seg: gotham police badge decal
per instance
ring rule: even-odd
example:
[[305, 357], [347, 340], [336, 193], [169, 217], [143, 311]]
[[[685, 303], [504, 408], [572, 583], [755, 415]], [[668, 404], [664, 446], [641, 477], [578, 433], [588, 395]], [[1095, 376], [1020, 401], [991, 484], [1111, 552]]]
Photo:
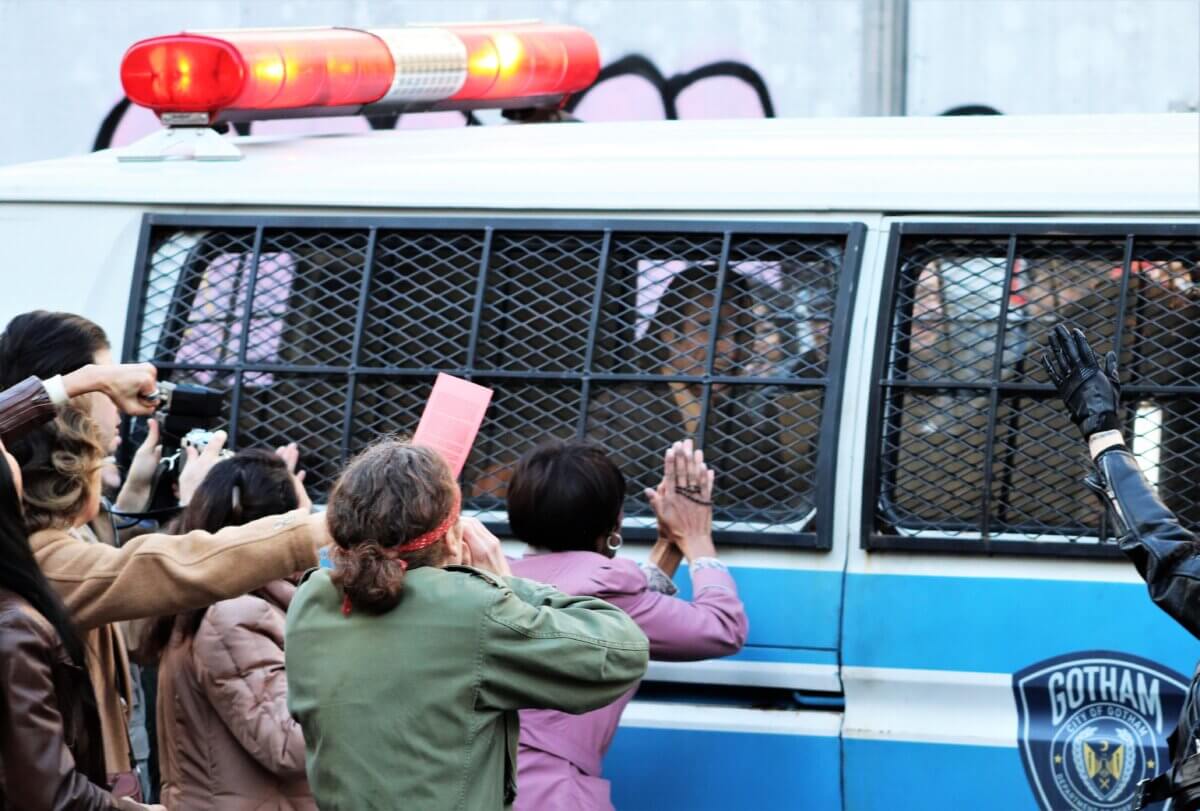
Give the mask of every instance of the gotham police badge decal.
[[1169, 766], [1166, 739], [1178, 720], [1189, 682], [1181, 675], [1145, 659], [1108, 651], [1090, 651], [1068, 654], [1038, 662], [1014, 674], [1013, 688], [1018, 714], [1018, 746], [1030, 785], [1042, 811], [1132, 811], [1135, 807], [1137, 784]]

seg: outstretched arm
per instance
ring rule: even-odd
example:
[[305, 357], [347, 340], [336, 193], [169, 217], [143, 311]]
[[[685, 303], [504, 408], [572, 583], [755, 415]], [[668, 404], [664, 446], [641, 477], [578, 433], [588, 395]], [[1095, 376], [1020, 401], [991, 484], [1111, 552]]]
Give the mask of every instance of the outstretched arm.
[[1200, 637], [1200, 544], [1161, 501], [1141, 471], [1136, 459], [1126, 448], [1120, 432], [1120, 386], [1115, 354], [1108, 353], [1103, 367], [1079, 329], [1069, 332], [1060, 324], [1050, 338], [1050, 352], [1043, 356], [1043, 364], [1087, 443], [1094, 463], [1094, 473], [1084, 482], [1105, 501], [1121, 533], [1120, 548], [1131, 559], [1148, 586], [1153, 601], [1196, 636]]

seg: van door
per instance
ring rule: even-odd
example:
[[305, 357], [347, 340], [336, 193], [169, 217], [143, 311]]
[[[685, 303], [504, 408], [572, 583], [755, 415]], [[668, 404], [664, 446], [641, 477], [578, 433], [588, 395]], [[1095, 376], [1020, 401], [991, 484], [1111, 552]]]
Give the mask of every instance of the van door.
[[[504, 489], [516, 459], [547, 437], [592, 439], [617, 459], [629, 483], [622, 534], [630, 541], [653, 541], [656, 523], [641, 492], [661, 479], [663, 453], [673, 440], [694, 437], [718, 471], [714, 532], [750, 614], [749, 644], [728, 661], [653, 664], [643, 694], [630, 707], [607, 764], [622, 809], [658, 805], [660, 775], [645, 765], [686, 747], [694, 776], [672, 798], [695, 809], [742, 806], [752, 783], [771, 796], [795, 796], [782, 780], [826, 808], [840, 805], [839, 740], [841, 690], [838, 663], [844, 544], [835, 544], [833, 528], [838, 429], [850, 318], [865, 228], [850, 222], [671, 221], [502, 218], [201, 216], [153, 214], [146, 217], [125, 345], [128, 359], [153, 360], [167, 377], [227, 389], [226, 419], [235, 447], [300, 442], [312, 496], [321, 501], [345, 459], [381, 433], [412, 431], [437, 371], [469, 378], [496, 390], [490, 413], [462, 477], [465, 509], [507, 534]], [[690, 590], [685, 569], [677, 580], [684, 597]]]
[[860, 411], [866, 430], [859, 453], [864, 497], [858, 546], [850, 551], [846, 582], [843, 667], [846, 701], [844, 763], [846, 808], [1131, 809], [1136, 783], [1167, 765], [1165, 737], [1173, 727], [1199, 649], [1195, 640], [1152, 604], [1136, 572], [1113, 545], [1113, 528], [1081, 483], [1088, 466], [1084, 450], [1038, 360], [1048, 330], [1061, 323], [1082, 328], [1101, 350], [1117, 349], [1124, 377], [1125, 435], [1163, 500], [1187, 518], [1196, 508], [1196, 482], [1200, 481], [1200, 327], [1200, 226], [1190, 223], [966, 221], [891, 221], [887, 261], [864, 278], [864, 285], [879, 285], [881, 303], [871, 324], [875, 355]]

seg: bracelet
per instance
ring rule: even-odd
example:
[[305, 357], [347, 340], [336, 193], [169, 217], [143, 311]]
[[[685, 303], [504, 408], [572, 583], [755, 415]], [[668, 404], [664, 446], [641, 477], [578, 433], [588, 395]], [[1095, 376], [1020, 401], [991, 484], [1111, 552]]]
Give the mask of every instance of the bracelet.
[[689, 566], [692, 570], [709, 569], [714, 569], [727, 572], [728, 568], [725, 563], [714, 557], [699, 557], [689, 562]]

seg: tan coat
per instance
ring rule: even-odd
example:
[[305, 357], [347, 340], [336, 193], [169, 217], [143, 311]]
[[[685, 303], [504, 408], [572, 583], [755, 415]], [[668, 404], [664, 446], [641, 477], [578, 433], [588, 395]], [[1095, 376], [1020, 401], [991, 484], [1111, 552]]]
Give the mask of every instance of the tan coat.
[[215, 534], [198, 531], [179, 536], [144, 534], [118, 548], [82, 540], [63, 530], [47, 529], [29, 538], [36, 560], [52, 586], [62, 598], [85, 640], [89, 671], [98, 704], [107, 772], [114, 774], [132, 770], [128, 732], [128, 711], [132, 700], [128, 658], [123, 638], [115, 622], [180, 613], [243, 594], [274, 580], [317, 565], [316, 545], [323, 540], [300, 510], [283, 516], [265, 518], [240, 527], [229, 527]]
[[287, 708], [287, 678], [284, 666], [284, 636], [286, 612], [297, 587], [280, 579], [249, 595], [217, 603], [207, 611], [194, 637], [176, 630], [162, 658], [159, 671], [158, 730], [164, 804], [176, 811], [317, 811], [305, 777], [305, 746], [302, 730]]

